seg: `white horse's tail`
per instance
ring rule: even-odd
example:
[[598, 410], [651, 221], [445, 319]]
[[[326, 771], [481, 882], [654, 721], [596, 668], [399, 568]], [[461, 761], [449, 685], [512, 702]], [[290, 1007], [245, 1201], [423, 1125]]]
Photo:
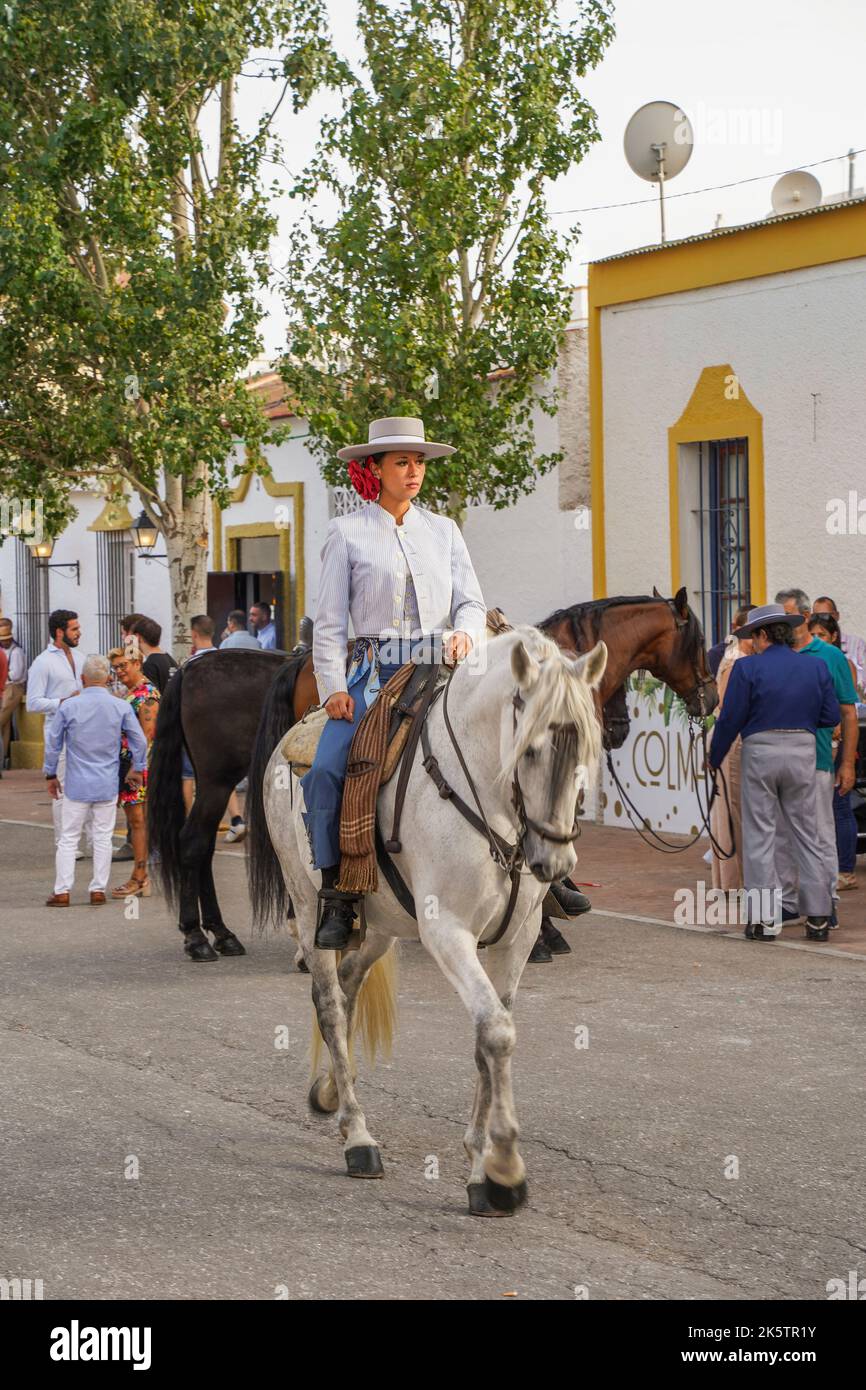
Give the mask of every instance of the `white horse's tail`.
[[[396, 953], [393, 946], [372, 965], [360, 989], [354, 1015], [352, 1035], [348, 1041], [351, 1056], [355, 1037], [361, 1035], [366, 1055], [372, 1066], [378, 1053], [387, 1058], [391, 1055], [397, 1020], [396, 995], [397, 976], [396, 965]], [[324, 1042], [318, 1025], [315, 1009], [313, 1009], [311, 1051], [311, 1076], [317, 1076]]]

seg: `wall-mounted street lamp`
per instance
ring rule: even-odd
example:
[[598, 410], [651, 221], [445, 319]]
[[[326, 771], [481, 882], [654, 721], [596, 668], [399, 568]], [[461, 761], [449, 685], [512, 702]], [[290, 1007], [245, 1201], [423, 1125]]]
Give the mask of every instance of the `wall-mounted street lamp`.
[[140, 558], [160, 562], [165, 562], [167, 567], [168, 555], [157, 556], [152, 553], [156, 545], [159, 532], [146, 511], [142, 510], [137, 519], [132, 523], [131, 530], [134, 542]]
[[77, 583], [80, 587], [80, 562], [59, 562], [49, 563], [54, 547], [54, 539], [49, 537], [28, 546], [39, 569], [67, 569], [74, 570]]

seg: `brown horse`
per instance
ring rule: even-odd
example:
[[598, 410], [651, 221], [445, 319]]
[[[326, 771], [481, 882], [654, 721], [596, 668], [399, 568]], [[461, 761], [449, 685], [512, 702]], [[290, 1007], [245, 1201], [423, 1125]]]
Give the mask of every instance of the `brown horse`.
[[[608, 663], [601, 685], [595, 693], [597, 711], [603, 727], [603, 742], [607, 749], [618, 749], [625, 741], [630, 728], [625, 680], [636, 670], [646, 670], [666, 684], [683, 699], [688, 713], [697, 719], [709, 715], [717, 705], [717, 690], [707, 665], [703, 633], [698, 620], [688, 605], [686, 588], [681, 588], [673, 599], [665, 599], [654, 589], [654, 596], [618, 597], [589, 601], [558, 610], [537, 625], [564, 648], [580, 653], [590, 651], [600, 638], [608, 646]], [[533, 963], [551, 962], [553, 954], [570, 953], [569, 945], [546, 915], [529, 960]]]
[[688, 605], [686, 588], [681, 588], [673, 599], [665, 599], [655, 591], [653, 596], [617, 597], [589, 601], [559, 610], [536, 625], [562, 647], [584, 654], [602, 639], [608, 647], [608, 663], [596, 700], [605, 730], [605, 744], [614, 749], [622, 745], [629, 730], [624, 684], [631, 673], [646, 669], [683, 699], [688, 713], [696, 718], [707, 717], [715, 708], [719, 696], [707, 664], [703, 633], [698, 620]]
[[[242, 944], [223, 922], [213, 880], [212, 861], [218, 827], [232, 789], [247, 775], [254, 741], [268, 692], [273, 685], [275, 699], [267, 702], [271, 747], [319, 699], [308, 644], [290, 653], [221, 650], [185, 665], [169, 683], [161, 702], [149, 779], [148, 808], [150, 842], [166, 896], [179, 906], [179, 924], [187, 954], [195, 961], [214, 961], [221, 955], [245, 954]], [[608, 646], [608, 668], [596, 703], [608, 746], [620, 747], [628, 731], [624, 681], [634, 669], [647, 669], [683, 697], [691, 714], [709, 714], [716, 704], [716, 691], [706, 665], [702, 631], [681, 590], [673, 600], [646, 597], [601, 599], [558, 610], [537, 625], [568, 651], [586, 652], [601, 638]], [[196, 774], [196, 798], [188, 818], [184, 813], [181, 785], [181, 750], [186, 746]], [[251, 785], [247, 796], [257, 803], [261, 788]], [[213, 948], [203, 931], [213, 934]]]

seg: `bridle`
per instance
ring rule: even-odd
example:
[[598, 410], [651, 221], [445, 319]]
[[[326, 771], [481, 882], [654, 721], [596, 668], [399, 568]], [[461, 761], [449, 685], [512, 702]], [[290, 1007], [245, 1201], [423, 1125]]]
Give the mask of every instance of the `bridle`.
[[[448, 692], [455, 671], [451, 671], [444, 685], [442, 710], [445, 726], [477, 808], [477, 816], [470, 814], [467, 818], [487, 836], [492, 858], [505, 872], [514, 873], [526, 863], [525, 838], [529, 832], [552, 844], [569, 844], [580, 832], [580, 824], [576, 814], [572, 828], [566, 833], [558, 833], [528, 816], [519, 776], [519, 759], [515, 764], [511, 785], [511, 804], [517, 816], [517, 834], [514, 843], [510, 843], [492, 829], [484, 811], [476, 786], [461, 749], [448, 713]], [[440, 796], [452, 798], [465, 816], [467, 810], [443, 776], [424, 736], [427, 727], [426, 722], [422, 729], [425, 755], [424, 766], [437, 783]], [[562, 723], [548, 726], [561, 752], [579, 736], [574, 726]], [[525, 701], [516, 687], [512, 695], [512, 731], [516, 738], [519, 711], [525, 708]]]
[[[708, 687], [715, 684], [712, 676], [707, 677], [697, 674], [694, 684], [680, 696], [687, 707], [690, 701], [697, 697], [700, 712], [698, 716], [689, 715], [690, 723], [704, 720], [709, 714], [707, 707], [708, 702], [705, 698], [705, 692]], [[664, 600], [671, 611], [677, 629], [680, 633], [688, 626], [689, 618], [683, 618], [677, 610], [673, 599], [669, 598]]]
[[[519, 759], [515, 764], [512, 780], [512, 805], [518, 817], [519, 833], [521, 845], [528, 830], [547, 842], [558, 844], [570, 843], [580, 832], [580, 825], [576, 814], [571, 830], [564, 834], [556, 834], [532, 819], [527, 815], [523, 793], [519, 779]], [[548, 731], [552, 733], [555, 750], [561, 757], [572, 743], [577, 744], [578, 736], [576, 726], [560, 723], [548, 726]], [[513, 716], [513, 734], [516, 738], [518, 711], [525, 708], [525, 702], [517, 688], [512, 696]]]
[[[706, 830], [713, 850], [718, 858], [726, 860], [734, 858], [737, 852], [734, 822], [731, 810], [727, 782], [720, 768], [710, 775], [711, 787], [707, 792], [708, 770], [710, 766], [707, 749], [707, 733], [705, 721], [709, 713], [705, 696], [706, 688], [714, 684], [713, 679], [697, 675], [694, 684], [680, 697], [688, 707], [689, 701], [697, 695], [701, 714], [695, 716], [688, 712], [689, 744], [687, 766], [693, 778], [701, 820], [694, 836], [684, 845], [674, 845], [656, 832], [640, 813], [620, 780], [613, 763], [611, 750], [606, 747], [605, 754], [609, 774], [618, 791], [633, 827], [646, 843], [667, 853], [680, 853], [692, 847]], [[728, 852], [721, 847], [713, 833], [710, 822], [712, 808], [721, 784], [728, 816], [728, 828], [732, 849]], [[705, 792], [705, 804], [702, 805], [696, 761], [697, 743], [702, 745]], [[681, 618], [672, 599], [666, 599], [678, 630], [682, 631], [688, 624], [688, 618]]]

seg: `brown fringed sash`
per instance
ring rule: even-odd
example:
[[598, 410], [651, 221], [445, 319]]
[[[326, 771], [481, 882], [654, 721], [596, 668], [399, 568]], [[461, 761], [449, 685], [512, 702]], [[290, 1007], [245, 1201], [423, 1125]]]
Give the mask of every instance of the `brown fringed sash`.
[[362, 718], [353, 739], [343, 795], [340, 825], [340, 877], [336, 886], [339, 890], [363, 894], [377, 890], [378, 878], [374, 838], [377, 797], [382, 774], [392, 710], [416, 668], [410, 660], [389, 679]]

